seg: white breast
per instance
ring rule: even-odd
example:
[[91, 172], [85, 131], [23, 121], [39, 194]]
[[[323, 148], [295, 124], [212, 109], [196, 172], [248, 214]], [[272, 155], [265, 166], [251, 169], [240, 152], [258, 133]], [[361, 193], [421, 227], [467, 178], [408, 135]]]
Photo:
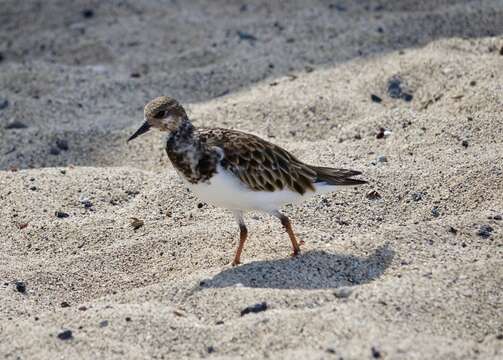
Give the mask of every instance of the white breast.
[[271, 192], [263, 191], [252, 191], [244, 184], [231, 172], [218, 165], [216, 174], [207, 182], [203, 183], [193, 184], [186, 182], [187, 186], [203, 201], [219, 207], [222, 207], [233, 210], [258, 210], [267, 212], [271, 212], [278, 209], [282, 206], [289, 203], [293, 203], [310, 198], [315, 192], [309, 191], [302, 195], [296, 192], [286, 189]]

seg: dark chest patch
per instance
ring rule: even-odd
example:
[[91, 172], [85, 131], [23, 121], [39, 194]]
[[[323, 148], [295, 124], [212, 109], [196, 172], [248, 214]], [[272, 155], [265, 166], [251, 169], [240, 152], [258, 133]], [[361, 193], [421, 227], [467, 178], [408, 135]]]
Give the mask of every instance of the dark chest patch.
[[190, 134], [183, 134], [173, 133], [168, 139], [166, 146], [166, 151], [169, 158], [175, 168], [191, 183], [195, 183], [208, 181], [217, 171], [218, 155], [213, 151], [207, 148], [205, 142]]

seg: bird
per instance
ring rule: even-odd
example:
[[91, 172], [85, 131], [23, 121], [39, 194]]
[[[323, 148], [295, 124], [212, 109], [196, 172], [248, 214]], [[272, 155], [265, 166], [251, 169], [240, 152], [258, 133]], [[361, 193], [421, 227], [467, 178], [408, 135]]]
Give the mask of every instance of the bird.
[[127, 143], [152, 129], [167, 133], [166, 152], [174, 168], [189, 189], [204, 202], [232, 211], [239, 227], [239, 242], [231, 265], [235, 266], [241, 264], [241, 255], [248, 235], [248, 231], [244, 220], [244, 213], [251, 211], [261, 211], [278, 218], [289, 237], [293, 249], [292, 256], [299, 255], [303, 242], [298, 241], [289, 218], [280, 211], [283, 205], [296, 203], [305, 200], [318, 193], [329, 193], [342, 186], [352, 186], [366, 184], [366, 180], [353, 177], [361, 175], [361, 171], [310, 165], [303, 162], [286, 150], [255, 135], [237, 130], [221, 128], [195, 127], [192, 123], [182, 105], [176, 100], [168, 96], [160, 96], [148, 102], [144, 108], [144, 123], [128, 138]]

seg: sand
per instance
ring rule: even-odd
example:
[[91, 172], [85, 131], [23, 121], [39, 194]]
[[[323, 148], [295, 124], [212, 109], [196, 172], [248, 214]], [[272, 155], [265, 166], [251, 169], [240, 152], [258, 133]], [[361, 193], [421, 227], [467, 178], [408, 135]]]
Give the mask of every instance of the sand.
[[[415, 359], [502, 359], [503, 355], [503, 3], [499, 0], [463, 1], [297, 1], [287, 2], [177, 1], [6, 1], [0, 3], [0, 357], [8, 359], [130, 358]], [[229, 212], [201, 203], [184, 188], [164, 153], [162, 135], [152, 132], [127, 145], [125, 140], [142, 123], [142, 106], [151, 98], [165, 94], [181, 100], [196, 125], [228, 127], [253, 132], [288, 149], [308, 163], [360, 169], [370, 184], [313, 198], [305, 203], [284, 208], [304, 244], [302, 256], [289, 258], [289, 242], [278, 221], [259, 212], [246, 215], [250, 236], [245, 248], [242, 267], [229, 267], [237, 242], [238, 228]], [[400, 81], [401, 96], [393, 97], [396, 86], [389, 91], [390, 79]], [[145, 223], [136, 230], [130, 225], [134, 216]], [[242, 313], [248, 306], [260, 312]]]

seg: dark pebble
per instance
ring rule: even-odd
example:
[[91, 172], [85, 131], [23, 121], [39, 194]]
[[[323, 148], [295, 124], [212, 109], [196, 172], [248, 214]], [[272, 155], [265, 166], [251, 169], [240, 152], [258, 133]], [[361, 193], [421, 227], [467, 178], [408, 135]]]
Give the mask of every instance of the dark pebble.
[[376, 191], [374, 190], [368, 193], [367, 192], [366, 198], [370, 200], [378, 200], [382, 198], [382, 196]]
[[372, 347], [371, 350], [372, 357], [375, 359], [377, 359], [381, 358], [381, 352], [377, 349], [374, 347]]
[[35, 186], [31, 186], [30, 189], [32, 191], [36, 191], [37, 189], [37, 187]]
[[140, 78], [141, 76], [142, 75], [138, 72], [134, 72], [129, 75], [133, 78]]
[[424, 195], [424, 193], [420, 192], [415, 192], [411, 194], [412, 200], [417, 202], [418, 201], [422, 200]]
[[70, 307], [70, 304], [68, 302], [64, 301], [63, 302], [62, 301], [60, 305], [63, 309], [64, 308]]
[[458, 230], [451, 226], [450, 226], [448, 230], [449, 232], [453, 234], [457, 234], [458, 232]]
[[469, 144], [467, 140], [463, 140], [461, 144], [461, 145], [466, 148], [470, 145]]
[[502, 215], [496, 215], [492, 218], [495, 220], [499, 220], [498, 221], [503, 219]]
[[108, 320], [103, 320], [99, 323], [99, 327], [102, 328], [107, 327], [109, 324]]
[[25, 292], [26, 294], [26, 284], [24, 282], [20, 281], [16, 281], [15, 286], [17, 291], [24, 294]]
[[494, 230], [490, 225], [482, 225], [476, 234], [483, 238], [489, 238]]
[[207, 352], [209, 353], [213, 353], [215, 352], [215, 348], [212, 346], [208, 346], [207, 348]]
[[377, 30], [378, 33], [383, 33], [384, 31], [385, 30], [381, 27], [378, 27]]
[[94, 14], [95, 16], [94, 10], [90, 9], [85, 9], [83, 10], [82, 11], [82, 16], [87, 19], [94, 17]]
[[69, 217], [69, 214], [61, 211], [56, 211], [55, 214], [56, 217], [61, 218], [65, 218]]
[[125, 320], [127, 322], [131, 322], [132, 321], [131, 317], [126, 317]]
[[218, 321], [217, 320], [215, 324], [217, 325], [221, 325], [225, 323], [223, 322], [225, 321], [219, 320]]
[[28, 127], [27, 125], [17, 120], [15, 120], [11, 122], [6, 124], [5, 127], [5, 129], [23, 129]]
[[0, 64], [5, 58], [5, 57], [3, 53], [1, 51], [0, 53]]
[[253, 35], [249, 33], [241, 31], [237, 31], [237, 34], [241, 40], [252, 41], [252, 42], [257, 40], [257, 38]]
[[431, 213], [433, 217], [437, 217], [440, 216], [440, 212], [438, 207], [436, 206], [432, 208]]
[[373, 102], [380, 103], [382, 102], [382, 99], [378, 96], [374, 94], [371, 94], [371, 99]]
[[332, 347], [328, 347], [326, 350], [327, 353], [334, 354], [336, 353], [336, 350]]
[[56, 147], [55, 146], [51, 146], [49, 152], [52, 155], [58, 155], [60, 154], [60, 150]]
[[261, 303], [259, 303], [247, 307], [241, 311], [241, 316], [243, 316], [250, 313], [257, 313], [261, 312], [266, 311], [268, 307], [265, 301]]
[[85, 306], [81, 306], [77, 308], [79, 309], [77, 310], [82, 311], [87, 311], [88, 308]]
[[501, 340], [503, 340], [503, 333], [496, 335], [496, 339]]
[[343, 287], [335, 290], [333, 293], [336, 298], [347, 298], [351, 295], [353, 290], [351, 288], [347, 287]]
[[401, 86], [402, 82], [399, 76], [392, 76], [388, 81], [388, 87], [387, 91], [389, 96], [392, 98], [400, 98], [402, 95], [402, 90]]
[[378, 131], [377, 135], [376, 133], [376, 138], [379, 139], [381, 139], [385, 137], [385, 129], [381, 127]]
[[413, 95], [408, 93], [403, 93], [402, 98], [404, 100], [408, 102], [412, 101], [413, 97]]
[[69, 148], [67, 140], [61, 139], [57, 139], [56, 142], [56, 146], [61, 150], [65, 151], [69, 150]]
[[347, 10], [348, 9], [344, 6], [340, 4], [329, 4], [329, 9], [334, 9], [338, 11], [343, 12]]
[[470, 83], [469, 82], [470, 86], [476, 86], [477, 82], [474, 80], [473, 79]]
[[205, 204], [203, 203], [198, 203], [197, 205], [198, 209], [202, 209], [200, 208], [204, 207]]
[[0, 110], [2, 110], [8, 107], [9, 103], [10, 102], [6, 99], [0, 98]]
[[73, 338], [73, 334], [71, 330], [65, 330], [61, 332], [56, 336], [61, 340], [69, 340]]
[[500, 49], [499, 54], [502, 55], [503, 55], [503, 45]]

